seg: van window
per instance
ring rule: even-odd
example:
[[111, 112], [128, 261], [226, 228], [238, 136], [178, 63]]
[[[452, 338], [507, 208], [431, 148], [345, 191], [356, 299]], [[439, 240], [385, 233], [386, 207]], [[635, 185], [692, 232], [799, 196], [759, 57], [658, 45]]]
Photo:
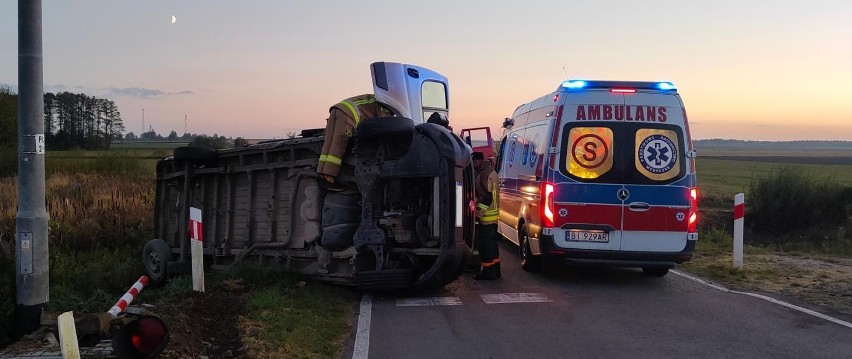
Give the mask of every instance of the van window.
[[581, 182], [598, 183], [661, 184], [675, 181], [685, 176], [685, 166], [683, 157], [684, 145], [684, 137], [682, 129], [676, 125], [644, 123], [640, 125], [633, 123], [593, 122], [567, 123], [562, 130], [560, 171], [567, 176]]
[[431, 114], [435, 112], [447, 113], [448, 105], [446, 87], [444, 83], [432, 81], [424, 81], [421, 86], [421, 102], [423, 110], [423, 120], [428, 119]]

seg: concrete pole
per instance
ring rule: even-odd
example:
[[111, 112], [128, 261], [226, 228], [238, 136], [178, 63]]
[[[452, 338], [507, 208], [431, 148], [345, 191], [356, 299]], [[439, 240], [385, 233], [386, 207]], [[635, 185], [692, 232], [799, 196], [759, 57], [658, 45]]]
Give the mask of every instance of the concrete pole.
[[15, 317], [16, 333], [27, 334], [40, 327], [41, 310], [47, 306], [49, 294], [48, 214], [45, 203], [45, 179], [44, 156], [45, 152], [43, 110], [42, 8], [42, 0], [18, 0], [19, 113], [18, 178], [17, 184], [18, 194], [18, 211], [16, 217], [16, 305]]

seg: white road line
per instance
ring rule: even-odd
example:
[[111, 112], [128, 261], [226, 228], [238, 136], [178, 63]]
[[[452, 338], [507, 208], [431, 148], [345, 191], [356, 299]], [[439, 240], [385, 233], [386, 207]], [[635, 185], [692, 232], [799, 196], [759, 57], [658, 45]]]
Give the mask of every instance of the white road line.
[[360, 306], [360, 310], [356, 335], [353, 351], [352, 359], [367, 359], [369, 351], [370, 329], [372, 299], [369, 294], [363, 294]]
[[818, 312], [782, 301], [763, 295], [749, 292], [745, 292], [727, 289], [727, 288], [717, 285], [711, 283], [696, 277], [688, 275], [687, 274], [672, 270], [671, 272], [682, 277], [695, 281], [721, 291], [729, 293], [746, 295], [764, 300], [776, 304], [795, 310], [823, 319], [848, 328], [852, 329], [852, 323], [841, 320]]
[[485, 294], [481, 295], [482, 300], [487, 304], [521, 303], [548, 302], [552, 302], [552, 300], [548, 299], [546, 295], [542, 293], [502, 293], [498, 294]]
[[398, 299], [396, 305], [401, 307], [416, 306], [440, 306], [444, 305], [451, 306], [458, 306], [463, 304], [459, 297], [429, 297], [425, 298], [420, 298]]

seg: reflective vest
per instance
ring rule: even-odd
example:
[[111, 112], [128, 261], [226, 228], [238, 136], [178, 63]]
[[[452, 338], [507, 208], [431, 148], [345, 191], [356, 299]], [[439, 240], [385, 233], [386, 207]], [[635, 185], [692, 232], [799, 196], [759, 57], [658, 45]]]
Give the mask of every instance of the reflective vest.
[[[482, 217], [478, 218], [478, 222], [483, 225], [496, 224], [499, 217], [499, 201], [498, 178], [496, 173], [490, 165], [485, 165], [482, 169], [477, 172], [477, 208], [484, 212]], [[489, 204], [485, 204], [489, 196], [491, 200]]]

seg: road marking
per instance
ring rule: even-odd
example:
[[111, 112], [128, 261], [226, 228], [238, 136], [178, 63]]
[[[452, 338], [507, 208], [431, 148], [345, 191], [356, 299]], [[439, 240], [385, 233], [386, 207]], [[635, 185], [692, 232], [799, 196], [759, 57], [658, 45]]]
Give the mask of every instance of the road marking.
[[832, 322], [848, 328], [852, 329], [852, 323], [841, 320], [818, 312], [779, 300], [763, 295], [749, 292], [745, 292], [733, 290], [717, 285], [711, 283], [702, 279], [688, 275], [687, 274], [672, 270], [671, 272], [682, 277], [695, 281], [721, 291], [729, 293], [746, 295], [764, 300], [776, 304], [804, 313]]
[[546, 295], [542, 293], [501, 293], [499, 294], [485, 294], [481, 295], [482, 300], [487, 304], [519, 303], [549, 302], [553, 300], [548, 299]]
[[369, 294], [363, 294], [360, 306], [360, 312], [358, 320], [358, 324], [355, 341], [353, 349], [353, 359], [368, 359], [371, 313], [372, 299]]
[[397, 301], [396, 306], [406, 307], [409, 306], [443, 306], [441, 305], [454, 306], [461, 305], [463, 304], [459, 297], [429, 297], [427, 298], [421, 298], [399, 299]]

